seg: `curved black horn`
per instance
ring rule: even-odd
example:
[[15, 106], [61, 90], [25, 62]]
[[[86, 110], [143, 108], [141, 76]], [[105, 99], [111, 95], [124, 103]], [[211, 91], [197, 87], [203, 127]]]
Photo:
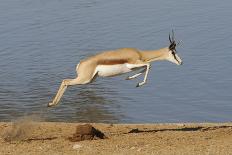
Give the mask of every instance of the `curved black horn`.
[[172, 28], [172, 42], [174, 42], [174, 30]]
[[169, 40], [171, 44], [172, 42], [171, 37], [169, 32]]

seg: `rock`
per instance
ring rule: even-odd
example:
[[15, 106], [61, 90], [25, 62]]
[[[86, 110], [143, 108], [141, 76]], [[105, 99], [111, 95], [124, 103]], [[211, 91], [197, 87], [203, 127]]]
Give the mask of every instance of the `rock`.
[[133, 129], [127, 133], [136, 133], [143, 132], [141, 131], [137, 128], [135, 129]]
[[82, 146], [78, 144], [74, 144], [76, 145], [73, 145], [73, 149], [78, 149], [82, 147]]
[[69, 137], [69, 140], [73, 142], [85, 140], [89, 140], [98, 139], [103, 139], [107, 138], [104, 134], [104, 133], [97, 129], [92, 126], [93, 125], [87, 124], [83, 124], [85, 125], [78, 125], [76, 128], [76, 133], [74, 133], [72, 137]]

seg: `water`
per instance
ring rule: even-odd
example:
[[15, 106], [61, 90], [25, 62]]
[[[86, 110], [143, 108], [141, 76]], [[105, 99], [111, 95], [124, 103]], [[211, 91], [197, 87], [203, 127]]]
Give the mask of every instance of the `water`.
[[[232, 1], [219, 1], [214, 0], [196, 1], [149, 0], [143, 1], [130, 0], [126, 1], [90, 0], [71, 0], [67, 1], [61, 0], [40, 0], [36, 1], [26, 0], [17, 0], [5, 1], [1, 0], [0, 7], [0, 121], [10, 121], [22, 116], [33, 114], [41, 115], [46, 121], [91, 122], [133, 123], [156, 122], [224, 122], [231, 121], [232, 115], [232, 77], [232, 69], [231, 65], [232, 53], [231, 11]], [[111, 78], [99, 78], [93, 83], [89, 85], [72, 87], [67, 90], [60, 104], [56, 107], [47, 109], [46, 105], [56, 93], [62, 79], [75, 77], [75, 66], [82, 59], [103, 50], [116, 49], [122, 47], [133, 47], [141, 49], [157, 49], [168, 45], [168, 34], [171, 29], [175, 30], [177, 39], [182, 40], [182, 45], [177, 49], [184, 62], [184, 66], [177, 66], [168, 62], [155, 62], [149, 74], [148, 83], [140, 88], [135, 88], [136, 84], [143, 79], [129, 81], [123, 80], [127, 75]]]

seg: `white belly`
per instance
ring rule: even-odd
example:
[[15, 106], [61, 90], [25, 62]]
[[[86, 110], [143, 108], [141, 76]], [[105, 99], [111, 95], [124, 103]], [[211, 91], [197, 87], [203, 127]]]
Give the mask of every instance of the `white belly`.
[[129, 69], [127, 64], [118, 64], [116, 65], [98, 65], [96, 69], [96, 71], [98, 74], [98, 75], [103, 77], [114, 76], [118, 75], [132, 71], [130, 68]]

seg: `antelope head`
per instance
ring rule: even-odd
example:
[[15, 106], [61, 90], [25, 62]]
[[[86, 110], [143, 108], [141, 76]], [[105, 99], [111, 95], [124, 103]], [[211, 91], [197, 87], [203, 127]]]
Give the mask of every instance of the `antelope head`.
[[182, 65], [183, 63], [180, 57], [177, 55], [176, 46], [179, 45], [180, 42], [176, 43], [174, 36], [174, 32], [172, 29], [172, 35], [169, 34], [169, 38], [170, 44], [168, 48], [169, 50], [167, 60], [178, 65]]

